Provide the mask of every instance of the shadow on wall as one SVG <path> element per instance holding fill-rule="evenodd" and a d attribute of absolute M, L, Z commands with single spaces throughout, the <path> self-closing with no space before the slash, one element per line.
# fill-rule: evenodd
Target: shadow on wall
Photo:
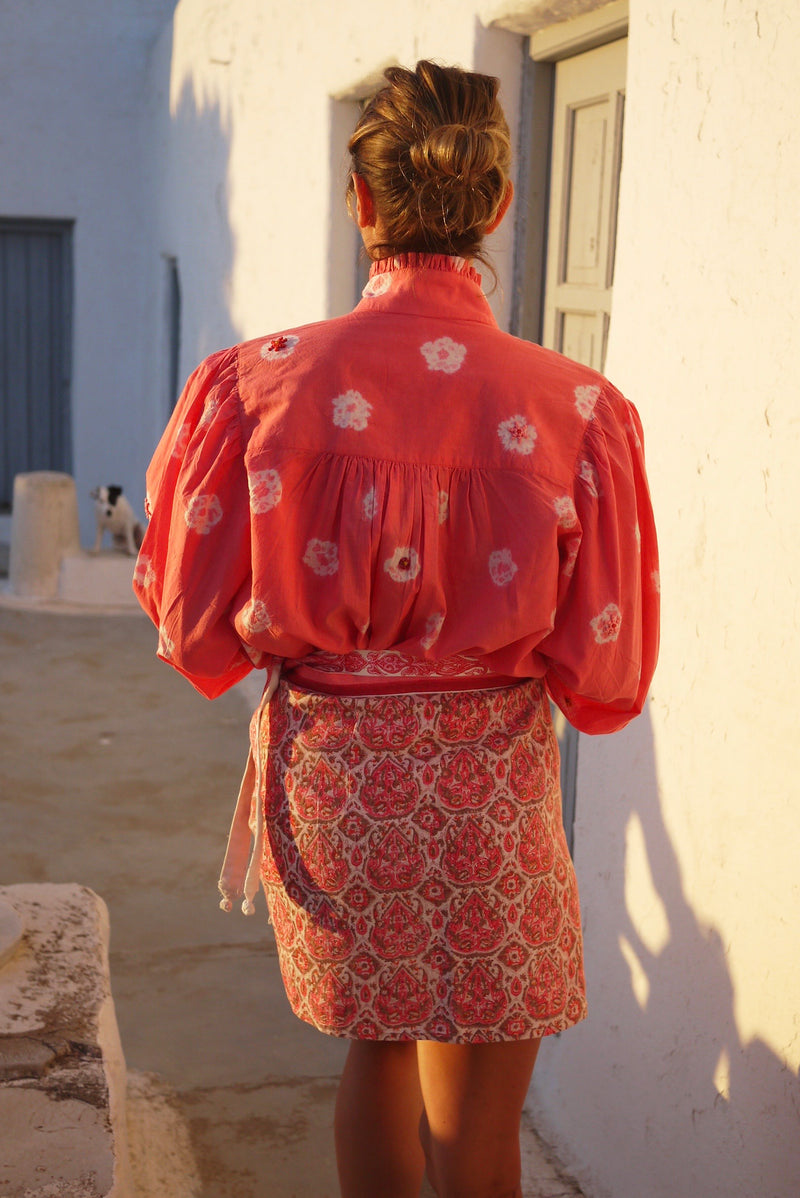
<path fill-rule="evenodd" d="M 741 1041 L 735 1018 L 734 989 L 718 929 L 699 922 L 684 892 L 677 855 L 662 817 L 655 767 L 652 730 L 647 713 L 622 734 L 629 739 L 630 780 L 618 785 L 635 789 L 636 802 L 621 802 L 614 813 L 620 824 L 610 829 L 603 847 L 604 904 L 594 904 L 585 929 L 593 960 L 589 977 L 590 1021 L 570 1034 L 578 1038 L 569 1051 L 565 1042 L 556 1049 L 584 1054 L 585 1073 L 578 1066 L 581 1116 L 589 1125 L 572 1127 L 577 1162 L 586 1165 L 585 1178 L 609 1177 L 613 1198 L 795 1198 L 800 1193 L 800 1080 L 762 1040 Z M 631 917 L 625 889 L 631 847 L 649 866 L 655 902 L 663 904 L 663 931 L 639 930 Z M 754 862 L 753 874 L 740 881 L 757 904 L 758 876 L 768 869 L 768 862 Z M 602 1171 L 594 1169 L 593 1157 L 607 1161 Z M 764 1002 L 769 1002 L 768 983 L 764 980 Z"/>

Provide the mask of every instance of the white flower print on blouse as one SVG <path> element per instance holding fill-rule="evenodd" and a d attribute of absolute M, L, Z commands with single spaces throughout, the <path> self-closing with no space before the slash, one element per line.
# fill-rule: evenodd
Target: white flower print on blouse
<path fill-rule="evenodd" d="M 640 439 L 638 431 L 633 421 L 630 421 L 626 426 L 631 435 L 634 444 L 637 449 L 641 451 L 642 447 L 641 439 Z"/>
<path fill-rule="evenodd" d="M 198 429 L 204 429 L 210 425 L 219 410 L 221 404 L 221 400 L 219 394 L 212 394 L 206 401 L 204 407 L 202 416 L 198 424 Z"/>
<path fill-rule="evenodd" d="M 420 643 L 423 648 L 429 650 L 438 639 L 444 622 L 445 617 L 443 613 L 435 613 L 426 620 L 425 634 L 420 638 Z"/>
<path fill-rule="evenodd" d="M 170 659 L 174 651 L 174 643 L 171 638 L 167 635 L 164 625 L 159 626 L 159 633 L 158 652 L 165 658 Z"/>
<path fill-rule="evenodd" d="M 387 292 L 390 288 L 392 284 L 392 277 L 387 271 L 376 275 L 369 279 L 362 291 L 363 298 L 375 298 Z"/>
<path fill-rule="evenodd" d="M 242 622 L 246 630 L 253 635 L 262 632 L 271 627 L 272 621 L 267 606 L 262 599 L 250 598 L 242 611 Z"/>
<path fill-rule="evenodd" d="M 171 453 L 172 458 L 182 458 L 185 454 L 189 439 L 189 427 L 188 423 L 184 422 L 180 426 L 176 434 Z"/>
<path fill-rule="evenodd" d="M 274 468 L 261 471 L 248 472 L 248 486 L 251 510 L 253 514 L 264 514 L 270 511 L 280 502 L 282 495 L 282 485 L 280 477 Z"/>
<path fill-rule="evenodd" d="M 292 354 L 300 338 L 294 335 L 282 334 L 271 338 L 263 343 L 260 350 L 260 355 L 262 359 L 275 359 L 284 358 Z"/>
<path fill-rule="evenodd" d="M 338 549 L 336 543 L 313 538 L 308 543 L 302 561 L 321 577 L 336 574 L 339 568 Z"/>
<path fill-rule="evenodd" d="M 590 621 L 594 634 L 595 641 L 599 644 L 616 641 L 620 632 L 622 617 L 619 607 L 613 603 L 609 603 L 601 613 Z"/>
<path fill-rule="evenodd" d="M 438 495 L 438 521 L 440 525 L 447 521 L 449 513 L 449 494 L 445 491 L 440 491 Z"/>
<path fill-rule="evenodd" d="M 377 499 L 375 489 L 371 488 L 365 495 L 362 501 L 362 518 L 366 521 L 371 521 L 375 516 L 377 512 Z"/>
<path fill-rule="evenodd" d="M 144 588 L 151 586 L 156 579 L 156 575 L 149 556 L 140 553 L 137 559 L 134 571 L 133 580 L 136 584 Z"/>
<path fill-rule="evenodd" d="M 459 370 L 466 355 L 466 347 L 454 341 L 448 337 L 443 337 L 434 341 L 426 342 L 419 349 L 425 359 L 429 370 L 436 371 L 441 371 L 448 374 L 454 373 Z"/>
<path fill-rule="evenodd" d="M 372 406 L 357 390 L 350 390 L 332 400 L 334 412 L 333 417 L 333 422 L 336 426 L 361 431 L 365 429 L 372 411 Z"/>
<path fill-rule="evenodd" d="M 574 392 L 575 398 L 575 405 L 580 415 L 587 421 L 593 418 L 593 410 L 600 396 L 600 387 L 595 385 L 584 385 L 576 387 Z"/>
<path fill-rule="evenodd" d="M 574 527 L 578 522 L 577 514 L 574 503 L 571 496 L 565 495 L 554 499 L 553 506 L 558 518 L 558 526 L 563 529 L 569 529 Z"/>
<path fill-rule="evenodd" d="M 588 491 L 594 498 L 598 498 L 600 494 L 599 475 L 595 466 L 587 460 L 582 460 L 579 464 L 579 477 L 586 483 Z"/>
<path fill-rule="evenodd" d="M 222 519 L 223 511 L 219 498 L 212 494 L 200 494 L 189 500 L 184 513 L 184 517 L 187 528 L 201 535 L 207 535 L 216 524 Z"/>
<path fill-rule="evenodd" d="M 505 449 L 524 455 L 532 453 L 537 437 L 537 433 L 535 427 L 527 421 L 526 417 L 522 415 L 515 415 L 502 422 L 497 429 L 498 436 Z"/>
<path fill-rule="evenodd" d="M 398 547 L 390 558 L 386 559 L 384 563 L 384 569 L 394 581 L 401 583 L 410 581 L 416 577 L 420 569 L 420 563 L 419 556 L 416 550 L 410 547 Z"/>
<path fill-rule="evenodd" d="M 574 571 L 578 555 L 580 542 L 578 538 L 572 538 L 569 550 L 561 567 L 561 573 L 566 577 L 571 577 Z"/>
<path fill-rule="evenodd" d="M 491 552 L 488 561 L 490 575 L 496 586 L 503 587 L 509 585 L 518 571 L 518 567 L 514 561 L 510 549 L 502 549 Z"/>

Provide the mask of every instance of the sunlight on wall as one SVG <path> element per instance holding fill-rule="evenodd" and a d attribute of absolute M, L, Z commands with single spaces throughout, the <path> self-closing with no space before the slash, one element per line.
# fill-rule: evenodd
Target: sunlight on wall
<path fill-rule="evenodd" d="M 629 968 L 631 977 L 631 986 L 637 1002 L 642 1010 L 646 1009 L 650 993 L 650 983 L 644 968 L 632 945 L 624 935 L 620 935 L 618 941 L 621 952 Z"/>
<path fill-rule="evenodd" d="M 718 1095 L 726 1100 L 730 1099 L 731 1091 L 731 1061 L 730 1054 L 727 1048 L 724 1048 L 721 1053 L 713 1076 L 713 1082 L 717 1090 Z"/>
<path fill-rule="evenodd" d="M 656 889 L 651 870 L 642 823 L 637 813 L 633 811 L 627 822 L 625 836 L 625 898 L 627 910 L 637 934 L 652 956 L 656 956 L 663 951 L 670 939 L 669 922 L 665 906 Z"/>

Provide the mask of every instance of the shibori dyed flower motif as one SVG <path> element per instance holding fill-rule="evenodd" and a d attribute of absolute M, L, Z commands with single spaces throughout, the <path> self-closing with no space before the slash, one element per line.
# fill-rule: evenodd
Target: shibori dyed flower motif
<path fill-rule="evenodd" d="M 182 458 L 185 454 L 188 444 L 190 431 L 188 423 L 184 422 L 180 426 L 176 434 L 171 453 L 172 458 Z"/>
<path fill-rule="evenodd" d="M 447 519 L 449 514 L 449 494 L 445 491 L 440 491 L 438 495 L 438 521 L 441 526 Z"/>
<path fill-rule="evenodd" d="M 661 589 L 660 578 L 660 572 L 657 570 L 653 570 L 651 573 L 651 581 L 656 592 L 660 593 Z"/>
<path fill-rule="evenodd" d="M 595 641 L 600 644 L 617 640 L 621 627 L 622 617 L 619 607 L 613 603 L 609 603 L 601 613 L 590 621 L 594 634 Z"/>
<path fill-rule="evenodd" d="M 593 418 L 593 410 L 600 396 L 601 390 L 599 386 L 593 385 L 585 385 L 576 387 L 574 392 L 575 398 L 575 406 L 581 416 L 587 421 Z"/>
<path fill-rule="evenodd" d="M 632 419 L 626 426 L 631 435 L 633 443 L 638 450 L 642 450 L 642 443 L 637 429 L 635 424 Z"/>
<path fill-rule="evenodd" d="M 400 547 L 395 550 L 393 555 L 384 561 L 384 569 L 394 581 L 401 583 L 407 582 L 415 578 L 419 572 L 420 568 L 419 556 L 416 550 L 410 547 Z"/>
<path fill-rule="evenodd" d="M 514 561 L 510 549 L 501 549 L 492 552 L 489 557 L 488 564 L 490 575 L 496 586 L 503 587 L 509 585 L 518 571 L 518 567 Z"/>
<path fill-rule="evenodd" d="M 362 291 L 363 298 L 375 298 L 387 292 L 390 288 L 392 284 L 392 276 L 387 272 L 375 275 L 369 279 Z"/>
<path fill-rule="evenodd" d="M 333 417 L 333 422 L 336 426 L 361 431 L 366 428 L 373 407 L 357 390 L 350 390 L 332 400 L 334 412 Z"/>
<path fill-rule="evenodd" d="M 272 623 L 268 608 L 262 599 L 250 598 L 242 611 L 242 622 L 245 628 L 249 633 L 256 634 L 270 628 Z"/>
<path fill-rule="evenodd" d="M 209 426 L 212 422 L 220 407 L 221 400 L 219 394 L 212 394 L 206 401 L 204 407 L 202 416 L 198 424 L 198 429 L 203 429 Z"/>
<path fill-rule="evenodd" d="M 248 472 L 248 486 L 250 501 L 250 507 L 253 514 L 263 514 L 269 512 L 280 502 L 282 495 L 282 485 L 280 477 L 277 471 L 273 469 L 269 469 L 262 471 Z"/>
<path fill-rule="evenodd" d="M 565 495 L 554 499 L 553 506 L 558 518 L 558 526 L 563 529 L 569 529 L 574 527 L 578 522 L 577 514 L 574 503 L 571 496 Z"/>
<path fill-rule="evenodd" d="M 423 648 L 429 650 L 438 639 L 445 619 L 444 613 L 436 613 L 427 618 L 425 634 L 420 639 L 420 643 Z"/>
<path fill-rule="evenodd" d="M 212 494 L 199 494 L 190 499 L 184 511 L 184 517 L 187 528 L 202 535 L 208 534 L 215 525 L 222 519 L 223 511 L 219 498 Z"/>
<path fill-rule="evenodd" d="M 566 577 L 571 577 L 574 571 L 578 555 L 580 542 L 578 538 L 572 538 L 568 553 L 565 558 L 561 567 L 561 573 Z"/>
<path fill-rule="evenodd" d="M 579 464 L 579 477 L 586 483 L 589 493 L 595 498 L 599 497 L 600 493 L 599 475 L 595 466 L 587 460 L 582 460 Z"/>
<path fill-rule="evenodd" d="M 505 449 L 524 455 L 532 453 L 537 437 L 536 428 L 522 415 L 515 415 L 502 422 L 498 427 L 497 432 L 499 438 Z"/>
<path fill-rule="evenodd" d="M 292 354 L 299 340 L 296 335 L 282 334 L 268 339 L 261 347 L 260 353 L 261 359 L 278 358 L 283 358 Z"/>
<path fill-rule="evenodd" d="M 336 543 L 313 538 L 308 543 L 302 561 L 320 576 L 328 576 L 337 573 L 339 568 L 338 549 Z"/>
<path fill-rule="evenodd" d="M 362 501 L 362 518 L 366 521 L 371 521 L 375 516 L 377 512 L 377 499 L 375 489 L 371 488 L 366 494 Z"/>
<path fill-rule="evenodd" d="M 140 553 L 135 566 L 133 578 L 134 583 L 144 588 L 149 587 L 155 581 L 156 575 L 149 556 Z"/>
<path fill-rule="evenodd" d="M 174 651 L 174 643 L 171 638 L 167 635 L 164 625 L 159 626 L 159 634 L 158 651 L 161 656 L 168 659 L 171 658 Z"/>
<path fill-rule="evenodd" d="M 426 342 L 420 347 L 420 351 L 425 359 L 429 370 L 440 371 L 449 374 L 454 373 L 459 370 L 466 355 L 466 347 L 454 341 L 448 337 L 443 337 L 434 341 Z"/>

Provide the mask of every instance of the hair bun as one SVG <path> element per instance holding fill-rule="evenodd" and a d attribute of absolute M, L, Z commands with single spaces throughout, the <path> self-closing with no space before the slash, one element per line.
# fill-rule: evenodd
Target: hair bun
<path fill-rule="evenodd" d="M 498 79 L 423 60 L 412 70 L 390 66 L 385 72 L 386 83 L 369 102 L 348 143 L 352 171 L 363 178 L 369 186 L 382 228 L 381 244 L 373 242 L 370 251 L 375 257 L 408 252 L 443 253 L 486 261 L 481 250 L 482 237 L 492 224 L 508 191 L 511 152 L 509 130 L 498 99 Z"/>
<path fill-rule="evenodd" d="M 501 151 L 493 134 L 461 123 L 449 123 L 440 125 L 429 131 L 422 141 L 409 147 L 409 161 L 421 180 L 438 177 L 442 179 L 453 178 L 468 184 L 477 177 L 485 175 L 497 166 Z"/>

